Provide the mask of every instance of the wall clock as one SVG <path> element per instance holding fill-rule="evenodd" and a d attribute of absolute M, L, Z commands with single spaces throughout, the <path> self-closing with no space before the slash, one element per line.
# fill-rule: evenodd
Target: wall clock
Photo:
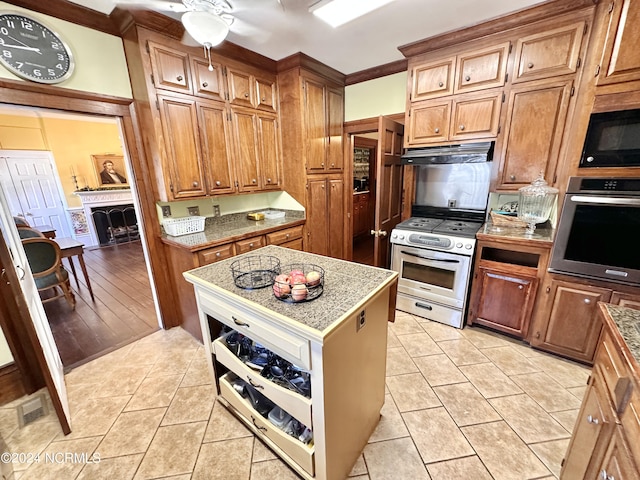
<path fill-rule="evenodd" d="M 71 76 L 74 68 L 74 60 L 70 49 L 60 36 L 39 21 L 22 14 L 10 12 L 0 12 L 0 63 L 13 73 L 24 79 L 36 82 L 50 84 L 62 82 Z"/>

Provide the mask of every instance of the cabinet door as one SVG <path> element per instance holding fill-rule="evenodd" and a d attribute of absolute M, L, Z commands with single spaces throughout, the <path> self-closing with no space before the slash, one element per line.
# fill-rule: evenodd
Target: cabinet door
<path fill-rule="evenodd" d="M 550 296 L 550 306 L 548 320 L 545 325 L 537 324 L 531 339 L 531 345 L 567 356 L 574 359 L 589 362 L 593 362 L 596 346 L 602 330 L 602 323 L 598 316 L 597 301 L 608 301 L 611 295 L 611 290 L 588 285 L 576 284 L 558 280 L 554 280 L 546 293 Z"/>
<path fill-rule="evenodd" d="M 491 96 L 478 96 L 478 94 L 455 97 L 452 103 L 452 113 L 449 134 L 450 139 L 455 140 L 490 138 L 496 137 L 498 132 L 502 93 L 497 93 Z"/>
<path fill-rule="evenodd" d="M 638 469 L 631 454 L 625 433 L 623 427 L 619 426 L 614 429 L 613 436 L 609 444 L 602 463 L 599 469 L 595 472 L 594 478 L 612 480 L 640 480 L 640 474 Z M 636 442 L 638 438 L 629 438 L 629 441 Z"/>
<path fill-rule="evenodd" d="M 250 74 L 233 69 L 227 68 L 227 72 L 229 96 L 229 100 L 232 105 L 247 107 L 255 107 L 254 95 L 252 89 L 252 85 L 253 79 Z"/>
<path fill-rule="evenodd" d="M 560 478 L 567 479 L 577 479 L 596 478 L 595 473 L 592 477 L 586 475 L 591 461 L 591 469 L 598 465 L 603 452 L 597 446 L 599 442 L 606 441 L 611 434 L 613 423 L 612 413 L 607 403 L 606 393 L 600 377 L 594 376 L 592 383 L 588 388 L 583 401 L 581 407 L 563 465 Z"/>
<path fill-rule="evenodd" d="M 260 190 L 258 166 L 258 141 L 256 120 L 256 116 L 253 111 L 249 111 L 233 108 L 231 109 L 233 134 L 234 140 L 234 155 L 238 185 L 238 189 L 242 192 Z"/>
<path fill-rule="evenodd" d="M 195 100 L 179 99 L 158 95 L 158 102 L 165 143 L 169 174 L 169 189 L 173 199 L 177 199 L 202 196 L 206 195 L 205 179 L 198 132 L 198 117 Z"/>
<path fill-rule="evenodd" d="M 257 114 L 258 130 L 258 145 L 260 154 L 259 161 L 259 169 L 261 176 L 261 187 L 266 190 L 275 189 L 280 189 L 280 172 L 281 158 L 279 132 L 277 118 L 273 116 L 268 116 L 264 114 Z"/>
<path fill-rule="evenodd" d="M 256 98 L 257 108 L 263 110 L 271 112 L 277 112 L 277 98 L 276 79 L 259 78 L 255 78 L 256 94 Z"/>
<path fill-rule="evenodd" d="M 323 85 L 308 79 L 303 79 L 304 84 L 305 104 L 305 127 L 304 134 L 306 162 L 306 168 L 308 172 L 317 172 L 325 170 L 326 150 L 326 123 L 325 116 L 326 112 L 325 103 L 325 89 Z"/>
<path fill-rule="evenodd" d="M 508 42 L 503 44 L 458 55 L 456 62 L 456 78 L 454 88 L 454 93 L 462 93 L 503 86 L 505 82 L 507 60 L 510 43 Z"/>
<path fill-rule="evenodd" d="M 516 45 L 515 58 L 515 69 L 513 83 L 576 73 L 582 40 L 584 36 L 585 22 L 579 22 L 545 32 L 535 34 L 519 39 Z"/>
<path fill-rule="evenodd" d="M 453 78 L 455 63 L 455 57 L 450 57 L 434 62 L 414 66 L 411 71 L 411 88 L 410 101 L 414 102 L 428 99 L 436 97 L 445 96 L 453 94 Z"/>
<path fill-rule="evenodd" d="M 327 88 L 327 111 L 326 116 L 327 126 L 326 128 L 328 136 L 327 143 L 327 156 L 326 169 L 331 172 L 343 170 L 343 142 L 344 104 L 344 98 L 343 91 L 339 89 Z"/>
<path fill-rule="evenodd" d="M 328 181 L 329 191 L 327 213 L 329 217 L 329 256 L 340 259 L 344 258 L 344 245 L 345 217 L 344 213 L 345 209 L 345 194 L 344 181 L 341 179 L 333 179 Z"/>
<path fill-rule="evenodd" d="M 207 181 L 207 193 L 212 194 L 235 193 L 235 176 L 232 163 L 230 125 L 227 119 L 227 111 L 224 104 L 197 102 L 200 127 L 200 135 L 202 147 L 203 163 Z"/>
<path fill-rule="evenodd" d="M 554 81 L 519 85 L 512 88 L 509 95 L 502 144 L 496 147 L 501 163 L 501 172 L 500 183 L 496 188 L 509 189 L 516 189 L 531 183 L 542 171 L 549 184 L 553 183 L 570 101 L 572 86 L 572 81 Z"/>
<path fill-rule="evenodd" d="M 209 69 L 209 63 L 204 59 L 195 57 L 191 57 L 191 61 L 193 77 L 194 91 L 196 95 L 219 101 L 225 101 L 225 85 L 222 65 L 216 62 L 211 62 L 213 69 L 211 72 Z"/>
<path fill-rule="evenodd" d="M 522 338 L 526 338 L 537 288 L 538 279 L 534 274 L 530 276 L 524 275 L 515 275 L 498 270 L 481 266 L 474 278 L 473 288 L 480 290 L 472 293 L 475 304 L 471 313 L 473 323 L 485 325 Z"/>
<path fill-rule="evenodd" d="M 410 128 L 408 129 L 407 142 L 407 146 L 412 146 L 424 144 L 443 142 L 447 140 L 449 135 L 449 126 L 451 114 L 451 101 L 445 100 L 435 100 L 411 105 L 409 113 Z"/>
<path fill-rule="evenodd" d="M 611 297 L 611 303 L 629 308 L 632 308 L 640 310 L 640 295 L 614 291 Z"/>
<path fill-rule="evenodd" d="M 640 42 L 640 3 L 630 0 L 620 0 L 613 3 L 613 9 L 610 14 L 609 25 L 598 77 L 597 84 L 602 85 L 636 80 L 640 80 L 640 55 L 638 55 L 638 46 Z"/>
<path fill-rule="evenodd" d="M 328 196 L 326 182 L 326 178 L 310 180 L 307 183 L 308 196 L 307 205 L 307 220 L 305 225 L 307 232 L 306 250 L 309 252 L 322 255 L 329 255 L 328 240 L 329 212 L 327 208 L 328 204 Z"/>
<path fill-rule="evenodd" d="M 161 89 L 184 93 L 191 93 L 191 86 L 189 64 L 189 59 L 187 54 L 152 42 L 148 42 L 154 85 L 157 89 Z"/>

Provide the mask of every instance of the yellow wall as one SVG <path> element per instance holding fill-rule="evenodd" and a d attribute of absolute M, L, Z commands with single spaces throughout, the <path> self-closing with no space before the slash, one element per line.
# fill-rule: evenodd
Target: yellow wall
<path fill-rule="evenodd" d="M 59 34 L 70 47 L 76 63 L 75 71 L 69 79 L 55 85 L 59 87 L 127 98 L 132 98 L 132 95 L 122 40 L 118 37 L 103 33 L 49 16 L 27 10 L 5 2 L 0 2 L 0 11 L 12 11 L 26 14 L 38 20 Z M 15 80 L 25 81 L 16 76 L 0 65 L 0 77 Z"/>
<path fill-rule="evenodd" d="M 407 74 L 405 71 L 395 74 L 348 86 L 345 89 L 345 121 L 349 121 L 375 117 L 382 115 L 389 115 L 405 112 L 406 100 L 406 90 Z"/>
<path fill-rule="evenodd" d="M 73 194 L 75 188 L 71 175 L 72 166 L 80 188 L 98 186 L 97 173 L 94 168 L 91 156 L 109 153 L 123 155 L 118 127 L 114 120 L 87 121 L 62 118 L 44 118 L 33 116 L 5 115 L 0 114 L 0 148 L 22 150 L 48 150 L 52 152 L 64 191 L 68 207 L 80 207 L 82 204 L 79 198 Z M 16 132 L 24 132 L 17 136 Z"/>

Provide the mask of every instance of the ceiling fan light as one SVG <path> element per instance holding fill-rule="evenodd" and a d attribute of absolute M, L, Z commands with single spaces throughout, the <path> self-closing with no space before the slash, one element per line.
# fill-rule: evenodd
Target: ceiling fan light
<path fill-rule="evenodd" d="M 203 45 L 215 46 L 221 43 L 226 37 L 229 31 L 229 25 L 219 16 L 213 13 L 204 11 L 191 11 L 183 14 L 181 20 L 184 27 L 189 34 L 199 43 Z"/>

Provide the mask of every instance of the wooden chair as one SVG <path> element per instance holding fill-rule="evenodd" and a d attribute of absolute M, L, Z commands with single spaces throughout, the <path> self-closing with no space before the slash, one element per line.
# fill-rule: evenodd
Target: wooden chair
<path fill-rule="evenodd" d="M 30 226 L 21 225 L 17 225 L 18 232 L 21 239 L 30 238 L 44 238 L 44 235 L 40 231 L 30 227 Z"/>
<path fill-rule="evenodd" d="M 17 226 L 30 226 L 28 222 L 24 217 L 18 216 L 13 216 L 14 221 Z"/>
<path fill-rule="evenodd" d="M 39 293 L 53 288 L 54 296 L 42 299 L 43 303 L 51 301 L 64 296 L 71 307 L 75 310 L 76 301 L 71 289 L 69 279 L 69 275 L 62 265 L 60 248 L 55 241 L 42 237 L 23 238 L 22 242 Z M 59 288 L 62 293 L 57 293 Z"/>

